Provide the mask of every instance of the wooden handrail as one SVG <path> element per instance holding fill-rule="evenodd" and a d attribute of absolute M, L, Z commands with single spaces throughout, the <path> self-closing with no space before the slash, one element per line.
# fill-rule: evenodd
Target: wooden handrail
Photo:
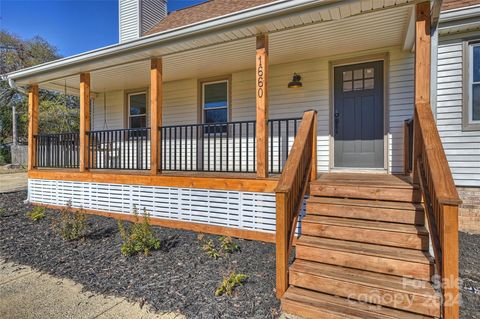
<path fill-rule="evenodd" d="M 458 274 L 458 206 L 461 204 L 441 141 L 431 108 L 430 103 L 416 103 L 414 117 L 414 159 L 413 180 L 420 185 L 424 201 L 429 229 L 431 234 L 437 272 L 440 277 L 443 297 L 443 319 L 458 318 L 459 311 Z"/>
<path fill-rule="evenodd" d="M 310 180 L 316 178 L 316 131 L 317 115 L 316 111 L 309 111 L 304 113 L 301 124 L 283 171 L 275 191 L 277 208 L 276 223 L 276 294 L 278 298 L 282 297 L 288 286 L 288 262 L 297 223 L 299 213 L 303 204 L 304 197 Z"/>

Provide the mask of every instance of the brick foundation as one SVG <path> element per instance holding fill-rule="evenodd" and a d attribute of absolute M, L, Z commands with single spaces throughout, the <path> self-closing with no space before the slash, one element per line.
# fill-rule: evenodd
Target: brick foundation
<path fill-rule="evenodd" d="M 480 187 L 457 187 L 459 195 L 463 202 L 459 210 L 459 229 L 462 231 L 471 233 L 480 234 Z"/>

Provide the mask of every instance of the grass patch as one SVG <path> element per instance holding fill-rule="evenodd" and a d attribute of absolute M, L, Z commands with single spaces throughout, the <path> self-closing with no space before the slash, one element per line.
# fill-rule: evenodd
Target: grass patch
<path fill-rule="evenodd" d="M 135 254 L 142 253 L 147 256 L 151 250 L 159 249 L 161 244 L 159 239 L 155 238 L 149 220 L 149 216 L 145 209 L 142 215 L 143 220 L 140 223 L 140 217 L 136 208 L 135 207 L 133 213 L 136 220 L 130 227 L 126 227 L 123 222 L 119 220 L 118 223 L 119 231 L 123 242 L 121 246 L 121 253 L 126 256 L 130 256 Z"/>

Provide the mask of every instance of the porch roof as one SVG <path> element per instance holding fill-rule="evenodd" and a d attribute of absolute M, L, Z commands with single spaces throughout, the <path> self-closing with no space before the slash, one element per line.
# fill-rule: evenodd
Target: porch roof
<path fill-rule="evenodd" d="M 76 94 L 79 82 L 78 73 L 91 71 L 93 80 L 92 91 L 103 91 L 124 88 L 137 87 L 144 82 L 148 86 L 150 58 L 158 56 L 164 57 L 164 80 L 169 81 L 184 78 L 188 76 L 211 76 L 218 75 L 219 70 L 236 71 L 253 67 L 253 57 L 255 50 L 255 36 L 261 33 L 271 33 L 271 64 L 311 58 L 315 56 L 323 56 L 395 45 L 404 45 L 405 35 L 409 33 L 414 7 L 418 0 L 384 0 L 372 1 L 350 0 L 280 0 L 274 2 L 193 24 L 146 36 L 134 41 L 107 47 L 10 73 L 5 76 L 14 85 L 23 86 L 40 83 L 43 88 L 62 90 L 66 87 L 71 89 L 70 94 Z M 215 62 L 217 74 L 212 74 L 211 62 Z"/>

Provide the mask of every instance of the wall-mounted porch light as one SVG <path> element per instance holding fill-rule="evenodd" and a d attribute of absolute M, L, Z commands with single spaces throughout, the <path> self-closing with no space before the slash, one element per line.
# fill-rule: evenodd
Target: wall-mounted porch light
<path fill-rule="evenodd" d="M 303 86 L 301 80 L 301 76 L 299 74 L 295 73 L 294 73 L 292 81 L 289 83 L 288 84 L 288 88 L 301 88 Z"/>

